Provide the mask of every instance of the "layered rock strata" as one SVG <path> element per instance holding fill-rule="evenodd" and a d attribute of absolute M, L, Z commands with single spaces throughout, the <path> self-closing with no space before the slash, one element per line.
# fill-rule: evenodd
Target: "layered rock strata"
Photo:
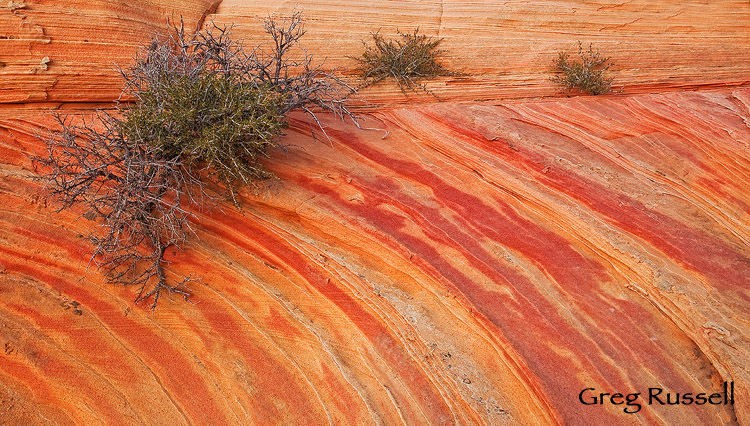
<path fill-rule="evenodd" d="M 2 169 L 0 245 L 0 338 L 5 349 L 0 359 L 4 419 L 25 419 L 32 423 L 121 423 L 396 424 L 731 424 L 748 422 L 748 330 L 750 258 L 747 179 L 750 172 L 749 90 L 737 90 L 506 103 L 499 105 L 433 104 L 376 112 L 367 124 L 390 132 L 367 131 L 327 118 L 329 141 L 312 139 L 304 116 L 294 116 L 286 153 L 277 152 L 269 165 L 282 181 L 256 194 L 244 194 L 241 212 L 231 207 L 196 212 L 197 238 L 183 250 L 168 253 L 174 274 L 199 273 L 191 302 L 165 299 L 153 316 L 132 305 L 133 289 L 103 285 L 101 276 L 89 267 L 87 242 L 81 236 L 96 224 L 44 202 L 27 155 L 41 148 L 33 134 L 50 120 L 37 108 L 4 108 L 0 126 Z M 650 386 L 683 393 L 720 391 L 723 381 L 735 381 L 736 405 L 645 406 L 636 414 L 623 414 L 623 405 L 583 406 L 577 397 L 588 386 L 603 392 L 646 392 Z"/>
<path fill-rule="evenodd" d="M 562 0 L 537 2 L 517 1 L 504 2 L 391 0 L 352 2 L 309 0 L 278 3 L 242 0 L 169 2 L 165 0 L 152 0 L 132 4 L 125 1 L 12 1 L 0 9 L 0 50 L 4 53 L 0 65 L 0 102 L 109 102 L 120 94 L 121 83 L 113 69 L 130 65 L 136 49 L 167 28 L 167 20 L 184 20 L 187 29 L 211 24 L 235 26 L 234 34 L 245 39 L 249 49 L 266 40 L 260 20 L 269 17 L 284 18 L 296 10 L 304 13 L 308 31 L 302 43 L 309 52 L 354 80 L 355 61 L 349 57 L 360 55 L 372 31 L 391 37 L 397 30 L 410 31 L 418 27 L 423 34 L 443 38 L 444 60 L 447 66 L 468 75 L 460 78 L 448 77 L 429 82 L 427 87 L 442 100 L 471 101 L 560 95 L 560 88 L 550 81 L 552 61 L 560 51 L 576 52 L 578 43 L 591 44 L 612 59 L 616 89 L 631 94 L 684 88 L 730 86 L 747 81 L 750 74 L 750 3 L 743 1 L 686 2 L 673 0 L 654 2 L 642 0 L 619 2 L 603 1 L 585 2 Z M 420 101 L 434 101 L 431 95 L 414 93 L 406 99 L 395 84 L 383 84 L 366 89 L 359 99 L 373 106 Z"/>

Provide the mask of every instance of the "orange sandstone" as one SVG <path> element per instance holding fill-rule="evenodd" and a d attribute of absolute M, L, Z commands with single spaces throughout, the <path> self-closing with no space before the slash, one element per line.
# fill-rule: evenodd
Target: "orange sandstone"
<path fill-rule="evenodd" d="M 742 320 L 749 308 L 748 192 L 745 183 L 750 169 L 747 89 L 507 103 L 500 106 L 449 104 L 410 107 L 376 113 L 380 127 L 391 132 L 363 131 L 328 118 L 330 144 L 311 139 L 304 116 L 295 116 L 286 141 L 296 146 L 269 163 L 282 182 L 258 195 L 245 194 L 242 213 L 230 208 L 197 212 L 197 239 L 183 251 L 170 253 L 174 273 L 198 272 L 193 303 L 165 300 L 153 316 L 131 305 L 132 289 L 104 285 L 95 270 L 87 273 L 87 243 L 79 236 L 93 225 L 73 212 L 56 213 L 42 202 L 26 154 L 40 148 L 32 133 L 49 120 L 37 109 L 4 108 L 0 134 L 3 163 L 0 319 L 6 352 L 0 363 L 4 393 L 17 402 L 3 414 L 67 422 L 147 423 L 156 418 L 169 423 L 391 424 L 604 423 L 732 424 L 748 417 L 747 326 Z M 624 414 L 621 406 L 583 407 L 577 400 L 579 391 L 590 386 L 604 392 L 644 392 L 657 385 L 674 392 L 714 392 L 726 380 L 736 383 L 736 406 L 646 406 L 637 414 Z M 70 302 L 78 302 L 83 315 L 73 315 Z"/>
<path fill-rule="evenodd" d="M 85 115 L 118 97 L 121 83 L 112 67 L 127 66 L 139 46 L 166 27 L 166 18 L 183 17 L 186 27 L 236 23 L 235 33 L 256 44 L 261 36 L 260 18 L 290 14 L 292 3 L 273 8 L 257 1 L 120 2 L 10 1 L 0 13 L 0 424 L 664 424 L 697 425 L 750 424 L 748 315 L 750 311 L 750 91 L 745 84 L 750 66 L 748 2 L 575 2 L 569 1 L 482 3 L 463 1 L 300 2 L 295 5 L 307 18 L 306 47 L 350 78 L 355 54 L 370 31 L 420 30 L 445 39 L 446 63 L 471 75 L 428 83 L 444 103 L 418 104 L 431 98 L 416 94 L 404 97 L 395 85 L 378 85 L 359 95 L 372 106 L 402 102 L 402 108 L 371 109 L 366 131 L 323 116 L 331 140 L 312 139 L 306 117 L 293 114 L 288 136 L 289 153 L 275 152 L 268 166 L 282 179 L 256 194 L 244 193 L 241 212 L 230 206 L 196 211 L 196 238 L 181 251 L 168 252 L 172 274 L 198 273 L 191 302 L 165 298 L 154 315 L 133 304 L 133 288 L 109 286 L 89 263 L 89 246 L 84 237 L 95 224 L 46 200 L 28 156 L 44 149 L 34 135 L 51 123 L 48 107 Z M 574 48 L 577 40 L 594 43 L 618 64 L 611 70 L 624 95 L 515 100 L 559 94 L 549 79 L 549 64 L 558 50 Z M 647 392 L 650 386 L 681 393 L 720 392 L 724 381 L 735 382 L 735 405 L 645 406 L 636 414 L 625 414 L 622 405 L 583 406 L 577 397 L 585 387 L 611 393 Z"/>
<path fill-rule="evenodd" d="M 284 17 L 296 10 L 304 12 L 308 31 L 303 45 L 319 59 L 327 58 L 326 65 L 350 76 L 356 64 L 350 57 L 363 52 L 362 42 L 375 30 L 387 35 L 417 27 L 425 34 L 444 38 L 445 64 L 470 75 L 462 78 L 442 78 L 427 84 L 443 100 L 469 101 L 559 95 L 559 88 L 549 80 L 552 61 L 560 50 L 575 51 L 578 41 L 596 46 L 614 62 L 615 88 L 631 94 L 682 88 L 729 86 L 748 81 L 750 66 L 750 3 L 743 1 L 688 2 L 672 0 L 595 1 L 585 2 L 568 0 L 489 2 L 458 0 L 427 1 L 423 0 L 334 1 L 306 0 L 281 4 L 252 0 L 195 0 L 185 1 L 149 0 L 135 4 L 99 0 L 93 1 L 25 0 L 23 8 L 0 7 L 0 79 L 0 102 L 109 102 L 120 94 L 121 82 L 114 71 L 116 66 L 129 66 L 138 47 L 166 29 L 168 17 L 174 22 L 182 17 L 188 30 L 200 25 L 235 25 L 235 33 L 251 47 L 266 40 L 260 20 L 270 16 Z M 360 98 L 376 105 L 407 101 L 395 84 L 384 84 L 366 89 Z M 413 94 L 410 99 L 432 100 L 427 94 Z"/>

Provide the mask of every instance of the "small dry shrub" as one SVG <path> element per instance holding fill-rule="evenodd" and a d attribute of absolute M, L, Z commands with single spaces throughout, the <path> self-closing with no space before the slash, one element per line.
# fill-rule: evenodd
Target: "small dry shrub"
<path fill-rule="evenodd" d="M 552 78 L 553 81 L 563 84 L 567 89 L 577 89 L 583 92 L 595 95 L 605 93 L 611 90 L 612 79 L 605 76 L 605 72 L 610 68 L 611 64 L 608 57 L 603 57 L 599 51 L 594 49 L 590 43 L 588 51 L 584 50 L 581 42 L 579 41 L 579 50 L 580 62 L 574 62 L 569 60 L 570 55 L 566 52 L 559 52 L 558 56 L 554 61 L 555 70 L 562 75 L 557 76 Z"/>
<path fill-rule="evenodd" d="M 443 40 L 418 33 L 418 28 L 412 33 L 403 33 L 397 30 L 398 37 L 394 39 L 386 39 L 378 33 L 372 33 L 373 45 L 369 45 L 364 41 L 365 51 L 360 57 L 353 57 L 358 63 L 358 72 L 368 85 L 374 84 L 386 79 L 391 78 L 395 80 L 404 94 L 409 90 L 415 90 L 420 89 L 430 94 L 425 85 L 418 82 L 423 79 L 441 76 L 456 76 L 461 74 L 448 69 L 438 62 L 438 57 L 446 52 L 437 48 Z"/>

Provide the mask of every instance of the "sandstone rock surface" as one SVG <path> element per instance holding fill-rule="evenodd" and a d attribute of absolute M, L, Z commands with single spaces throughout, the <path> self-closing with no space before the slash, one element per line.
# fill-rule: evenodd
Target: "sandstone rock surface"
<path fill-rule="evenodd" d="M 461 0 L 385 0 L 352 2 L 309 0 L 279 3 L 249 0 L 194 0 L 186 1 L 150 0 L 142 2 L 27 0 L 0 8 L 0 50 L 4 53 L 0 67 L 0 102 L 50 101 L 55 102 L 109 102 L 120 94 L 121 84 L 113 68 L 130 65 L 135 50 L 167 27 L 167 17 L 175 21 L 182 17 L 188 29 L 211 22 L 221 25 L 235 25 L 235 33 L 253 46 L 265 40 L 260 20 L 271 16 L 284 17 L 296 10 L 305 13 L 308 32 L 303 42 L 308 51 L 345 74 L 351 74 L 356 63 L 350 58 L 363 52 L 362 42 L 375 30 L 387 35 L 420 27 L 421 33 L 444 38 L 445 63 L 469 75 L 463 78 L 442 78 L 428 85 L 443 100 L 469 101 L 559 95 L 559 89 L 549 80 L 551 63 L 559 51 L 576 51 L 578 42 L 592 43 L 613 60 L 617 89 L 630 94 L 681 88 L 733 85 L 750 80 L 750 3 L 743 1 L 690 2 L 671 0 L 596 1 L 586 2 L 568 0 L 488 2 Z M 406 100 L 395 84 L 386 84 L 367 89 L 361 97 L 373 105 L 431 100 L 431 96 L 415 94 Z"/>
<path fill-rule="evenodd" d="M 177 22 L 182 18 L 186 28 L 196 28 L 202 24 L 205 16 L 214 11 L 218 4 L 216 0 L 192 0 L 188 1 L 148 0 L 138 2 L 98 0 L 83 1 L 36 0 L 4 1 L 0 6 L 0 99 L 0 103 L 50 102 L 110 102 L 118 97 L 123 85 L 116 71 L 117 66 L 128 67 L 139 47 L 149 42 L 156 34 L 163 33 L 168 26 L 167 19 Z"/>
<path fill-rule="evenodd" d="M 444 38 L 450 64 L 462 64 L 472 76 L 429 83 L 444 103 L 416 95 L 405 98 L 394 85 L 372 87 L 360 96 L 373 105 L 401 103 L 399 107 L 367 109 L 366 131 L 324 116 L 330 140 L 312 138 L 306 117 L 295 113 L 285 140 L 289 152 L 275 152 L 268 166 L 282 179 L 257 193 L 243 193 L 241 212 L 231 206 L 196 212 L 196 238 L 182 250 L 168 253 L 173 274 L 197 273 L 190 302 L 165 298 L 154 315 L 133 304 L 133 289 L 107 285 L 89 261 L 89 245 L 83 237 L 95 224 L 46 200 L 29 157 L 43 148 L 34 135 L 52 123 L 49 108 L 86 116 L 119 94 L 119 82 L 109 64 L 127 64 L 139 45 L 165 26 L 164 15 L 183 15 L 187 26 L 235 22 L 237 34 L 254 40 L 259 30 L 257 18 L 290 12 L 292 3 L 274 10 L 255 1 L 210 2 L 11 2 L 1 12 L 0 43 L 0 144 L 0 424 L 446 424 L 609 424 L 750 425 L 750 89 L 744 84 L 750 67 L 748 2 L 506 2 L 505 6 L 466 1 L 298 2 L 308 19 L 307 48 L 345 71 L 368 31 L 415 27 Z M 546 69 L 554 53 L 578 40 L 594 42 L 618 62 L 615 74 L 625 93 L 596 97 L 513 99 L 556 95 Z M 646 406 L 635 414 L 623 413 L 624 405 L 582 406 L 577 397 L 585 387 L 608 393 L 648 392 L 650 386 L 674 392 L 719 392 L 724 381 L 734 381 L 736 405 Z"/>

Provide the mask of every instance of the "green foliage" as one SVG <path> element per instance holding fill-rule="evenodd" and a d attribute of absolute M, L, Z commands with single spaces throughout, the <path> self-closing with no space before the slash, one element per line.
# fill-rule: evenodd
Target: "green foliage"
<path fill-rule="evenodd" d="M 194 77 L 173 73 L 154 80 L 140 96 L 140 101 L 126 111 L 121 126 L 124 137 L 132 144 L 149 144 L 160 158 L 177 158 L 185 168 L 205 167 L 229 188 L 236 182 L 247 183 L 272 176 L 262 166 L 259 160 L 266 155 L 267 149 L 277 144 L 275 139 L 286 125 L 283 97 L 268 84 L 260 85 L 237 81 L 228 75 L 205 71 Z"/>
<path fill-rule="evenodd" d="M 397 30 L 398 38 L 391 40 L 386 39 L 378 33 L 372 33 L 374 45 L 365 44 L 365 50 L 362 56 L 352 58 L 358 61 L 358 72 L 368 85 L 376 83 L 388 78 L 393 78 L 398 84 L 402 92 L 406 94 L 406 89 L 415 90 L 419 88 L 429 93 L 424 84 L 420 84 L 419 81 L 426 78 L 442 76 L 455 76 L 461 74 L 449 70 L 439 63 L 437 58 L 446 51 L 437 49 L 442 40 L 420 34 L 416 28 L 413 33 L 403 33 Z"/>
<path fill-rule="evenodd" d="M 273 42 L 270 50 L 257 47 L 247 52 L 230 37 L 231 28 L 212 25 L 193 34 L 187 34 L 182 23 L 164 36 L 158 37 L 140 51 L 132 67 L 119 71 L 126 85 L 113 111 L 98 111 L 91 121 L 58 115 L 57 128 L 40 137 L 46 145 L 46 155 L 34 159 L 48 171 L 41 177 L 50 195 L 60 201 L 60 211 L 78 205 L 86 210 L 85 218 L 100 222 L 89 237 L 94 249 L 92 260 L 112 283 L 138 286 L 136 303 L 150 300 L 153 310 L 164 292 L 188 297 L 190 276 L 177 281 L 168 271 L 164 256 L 168 248 L 179 248 L 189 240 L 195 209 L 220 199 L 223 185 L 228 197 L 238 206 L 235 189 L 273 175 L 262 166 L 270 147 L 282 147 L 278 137 L 287 125 L 286 114 L 294 110 L 303 110 L 326 133 L 315 113 L 327 110 L 341 118 L 355 118 L 346 106 L 346 99 L 354 90 L 297 46 L 305 32 L 301 14 L 295 12 L 289 19 L 264 21 L 264 28 Z M 304 52 L 300 60 L 295 50 Z"/>
<path fill-rule="evenodd" d="M 583 92 L 595 95 L 605 93 L 611 90 L 612 79 L 605 77 L 605 72 L 610 68 L 611 64 L 608 57 L 602 57 L 599 51 L 595 49 L 590 44 L 588 51 L 584 51 L 581 43 L 579 40 L 579 55 L 582 62 L 573 62 L 569 60 L 570 55 L 565 52 L 559 52 L 558 56 L 554 61 L 554 65 L 557 72 L 563 74 L 552 78 L 553 81 L 563 84 L 567 89 L 577 89 Z"/>

